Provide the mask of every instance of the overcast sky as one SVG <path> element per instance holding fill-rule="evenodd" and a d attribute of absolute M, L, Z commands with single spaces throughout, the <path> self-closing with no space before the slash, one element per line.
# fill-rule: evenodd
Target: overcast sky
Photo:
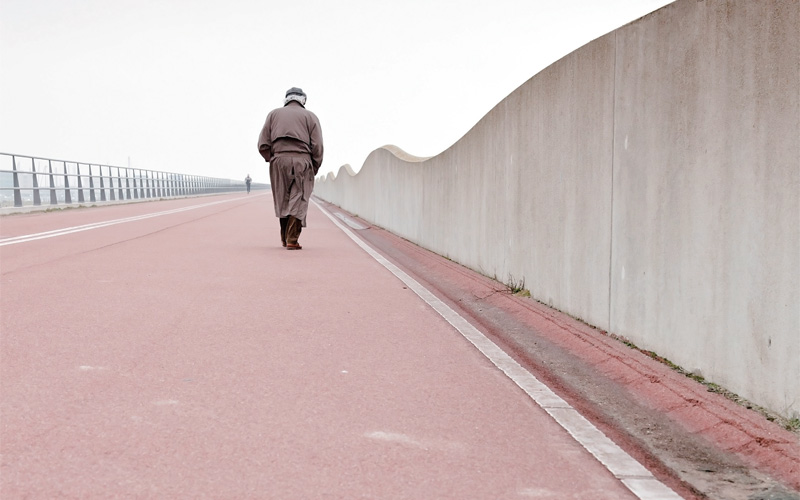
<path fill-rule="evenodd" d="M 114 165 L 227 178 L 240 179 L 249 173 L 256 181 L 268 182 L 268 166 L 257 153 L 255 141 L 268 111 L 282 105 L 286 89 L 298 85 L 308 94 L 307 107 L 320 117 L 326 150 L 321 173 L 336 172 L 346 162 L 358 171 L 371 150 L 391 143 L 416 156 L 432 156 L 446 150 L 508 94 L 553 62 L 594 39 L 667 4 L 671 0 L 307 0 L 1 0 L 0 5 L 0 152 Z"/>

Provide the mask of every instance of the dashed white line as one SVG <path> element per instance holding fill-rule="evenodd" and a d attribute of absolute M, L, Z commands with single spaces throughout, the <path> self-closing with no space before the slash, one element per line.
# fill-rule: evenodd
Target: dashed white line
<path fill-rule="evenodd" d="M 232 201 L 241 200 L 238 198 L 224 200 L 159 212 L 124 218 L 65 228 L 33 234 L 0 239 L 0 247 L 60 236 L 125 223 L 192 210 Z"/>
<path fill-rule="evenodd" d="M 157 406 L 171 406 L 178 405 L 179 401 L 171 399 L 166 400 L 154 401 L 153 404 Z"/>
<path fill-rule="evenodd" d="M 338 227 L 358 245 L 410 288 L 455 328 L 496 366 L 524 391 L 529 397 L 541 407 L 563 428 L 632 492 L 640 500 L 681 500 L 680 496 L 653 476 L 649 471 L 587 420 L 576 410 L 535 377 L 455 311 L 445 304 L 432 293 L 368 245 L 340 222 L 327 210 L 314 200 L 315 205 Z"/>

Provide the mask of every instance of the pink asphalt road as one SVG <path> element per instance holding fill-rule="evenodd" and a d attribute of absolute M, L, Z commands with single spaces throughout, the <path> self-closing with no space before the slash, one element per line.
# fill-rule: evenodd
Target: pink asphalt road
<path fill-rule="evenodd" d="M 269 194 L 252 193 L 11 216 L 0 219 L 0 452 L 0 498 L 253 498 L 499 499 L 512 498 L 616 499 L 638 498 L 622 481 L 409 286 L 356 244 L 345 231 L 314 204 L 298 252 L 281 248 Z M 648 498 L 671 498 L 657 488 Z"/>

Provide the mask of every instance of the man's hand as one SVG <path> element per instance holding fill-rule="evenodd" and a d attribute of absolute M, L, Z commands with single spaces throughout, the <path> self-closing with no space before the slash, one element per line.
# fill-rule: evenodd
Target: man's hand
<path fill-rule="evenodd" d="M 259 149 L 259 152 L 264 159 L 268 163 L 270 160 L 271 155 L 271 151 L 270 147 L 266 145 L 262 145 Z"/>

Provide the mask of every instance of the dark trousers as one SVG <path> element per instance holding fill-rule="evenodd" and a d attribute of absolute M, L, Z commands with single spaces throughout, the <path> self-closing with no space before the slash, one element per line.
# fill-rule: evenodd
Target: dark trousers
<path fill-rule="evenodd" d="M 298 219 L 292 216 L 280 218 L 281 240 L 284 247 L 288 244 L 297 245 L 299 237 L 302 230 L 302 222 Z"/>

